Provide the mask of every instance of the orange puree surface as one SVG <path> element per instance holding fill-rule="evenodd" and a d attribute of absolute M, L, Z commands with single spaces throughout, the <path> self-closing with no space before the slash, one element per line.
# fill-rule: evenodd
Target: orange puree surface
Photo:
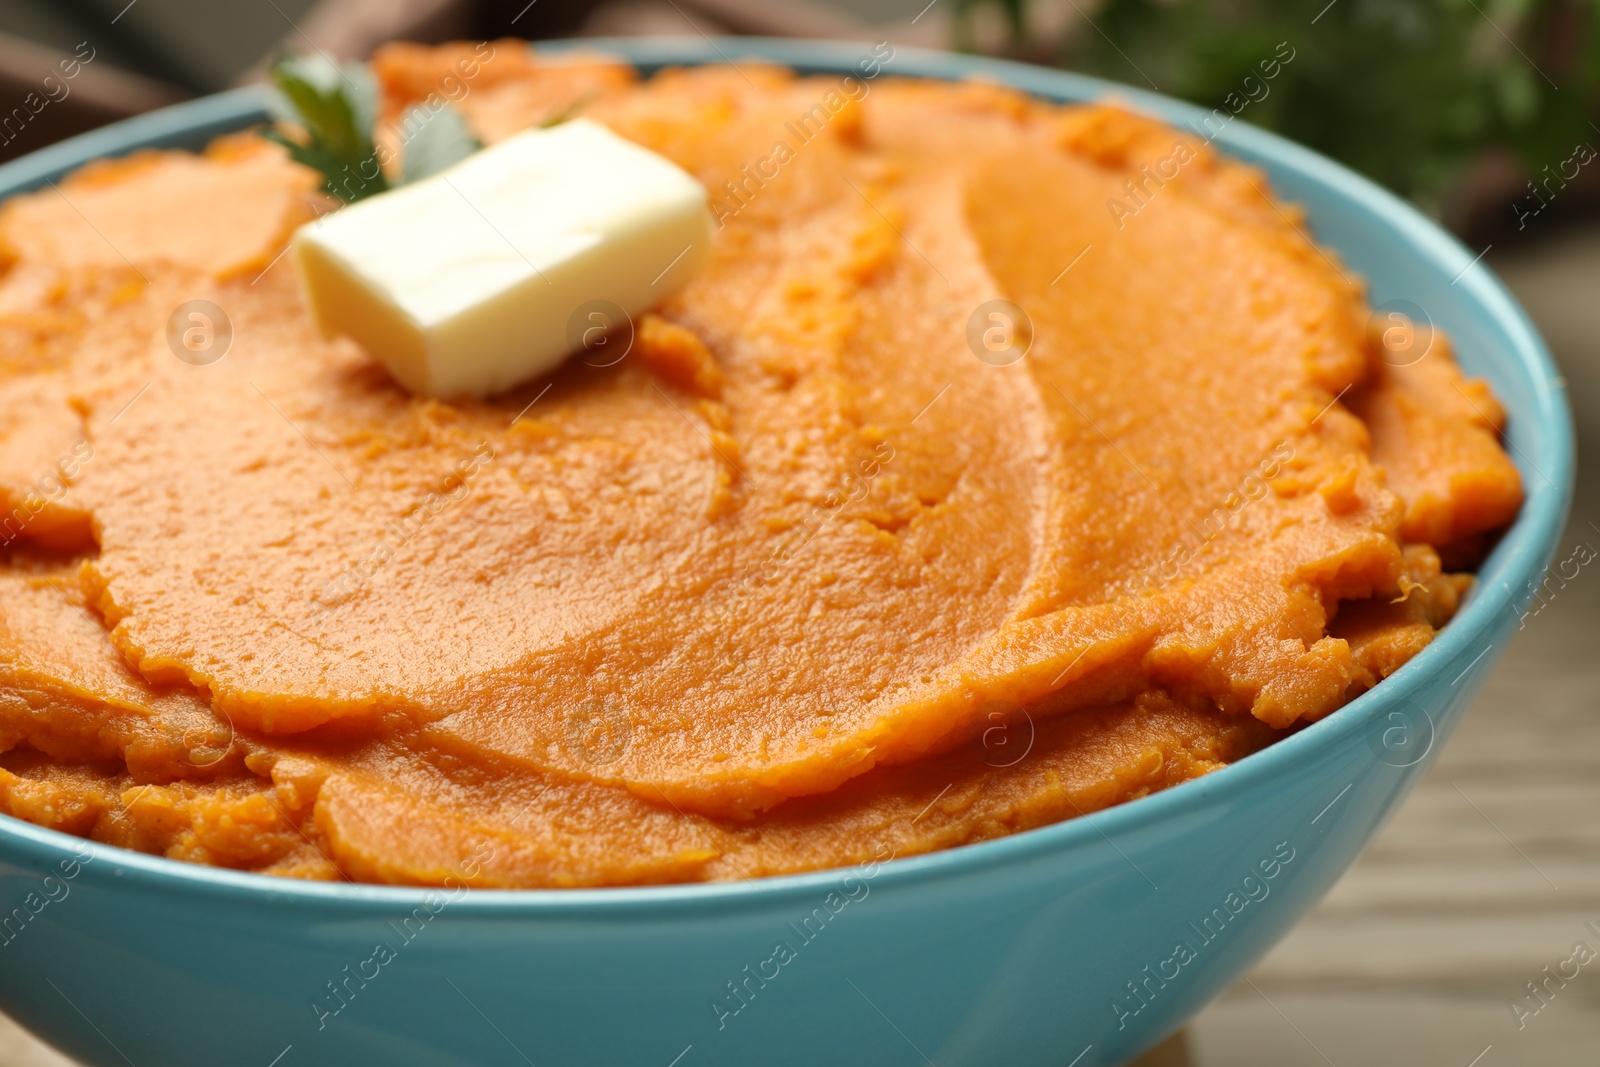
<path fill-rule="evenodd" d="M 492 401 L 451 404 L 409 396 L 362 350 L 311 328 L 282 248 L 291 229 L 326 209 L 314 176 L 250 133 L 226 138 L 201 156 L 163 151 L 100 164 L 0 208 L 0 553 L 0 812 L 175 858 L 285 875 L 423 884 L 570 886 L 755 877 L 951 847 L 1073 817 L 1203 775 L 1335 710 L 1412 657 L 1454 613 L 1472 567 L 1519 508 L 1522 486 L 1498 441 L 1503 415 L 1486 386 L 1462 377 L 1441 334 L 1411 366 L 1392 366 L 1354 279 L 1252 171 L 1189 136 L 1109 106 L 1050 106 L 990 85 L 802 78 L 759 64 L 667 72 L 646 81 L 604 57 L 547 63 L 500 41 L 490 47 L 392 45 L 373 61 L 391 122 L 473 57 L 474 85 L 457 106 L 489 142 L 572 108 L 673 159 L 706 183 L 719 222 L 709 265 L 683 292 L 638 321 L 624 359 L 574 359 L 553 376 Z M 167 319 L 187 300 L 213 301 L 232 324 L 231 348 L 207 366 L 174 358 Z M 1026 356 L 1008 363 L 968 340 L 975 309 L 1000 298 L 1023 308 L 1033 324 Z"/>

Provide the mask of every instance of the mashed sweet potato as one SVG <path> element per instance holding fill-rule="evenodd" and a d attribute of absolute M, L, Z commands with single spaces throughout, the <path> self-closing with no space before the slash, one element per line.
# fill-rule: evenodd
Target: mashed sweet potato
<path fill-rule="evenodd" d="M 408 396 L 359 347 L 315 334 L 281 251 L 291 229 L 327 209 L 315 177 L 248 133 L 198 155 L 162 151 L 99 164 L 0 209 L 0 542 L 0 812 L 175 858 L 287 875 L 423 884 L 570 886 L 754 877 L 946 848 L 1076 816 L 1202 775 L 1334 710 L 1405 663 L 1454 612 L 1475 558 L 1521 504 L 1520 480 L 1497 440 L 1502 415 L 1484 385 L 1462 378 L 1441 335 L 1414 366 L 1386 363 L 1358 283 L 1251 171 L 1186 135 L 1109 106 L 1054 107 L 989 85 L 804 77 L 756 64 L 663 73 L 647 81 L 606 58 L 544 63 L 508 42 L 492 48 L 391 46 L 374 63 L 393 122 L 470 57 L 476 81 L 457 106 L 487 141 L 576 107 L 700 176 L 719 221 L 710 265 L 683 293 L 638 322 L 625 359 L 572 361 L 551 378 L 494 401 L 451 404 Z M 167 339 L 173 309 L 199 299 L 224 309 L 233 343 L 215 363 L 176 359 Z M 975 310 L 1003 298 L 1028 313 L 1032 342 L 1022 359 L 988 360 L 968 341 Z"/>

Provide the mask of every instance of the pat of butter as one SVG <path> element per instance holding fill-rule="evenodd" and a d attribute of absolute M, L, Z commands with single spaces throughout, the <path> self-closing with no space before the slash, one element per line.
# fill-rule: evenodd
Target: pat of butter
<path fill-rule="evenodd" d="M 326 336 L 348 335 L 386 365 L 400 383 L 415 393 L 448 398 L 500 393 L 557 367 L 575 347 L 572 338 L 599 321 L 581 312 L 604 300 L 632 316 L 650 308 L 684 285 L 710 254 L 711 224 L 705 188 L 672 162 L 590 120 L 578 119 L 551 128 L 526 131 L 477 153 L 436 176 L 355 203 L 297 230 L 292 244 L 300 279 L 314 321 Z"/>

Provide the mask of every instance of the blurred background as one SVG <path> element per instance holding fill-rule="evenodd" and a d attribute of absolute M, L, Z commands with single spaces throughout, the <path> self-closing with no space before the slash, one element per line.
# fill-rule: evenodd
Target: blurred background
<path fill-rule="evenodd" d="M 1600 201 L 1600 168 L 1587 168 L 1578 148 L 1600 139 L 1595 106 L 1600 80 L 1600 2 L 1589 0 L 932 0 L 404 0 L 0 0 L 0 89 L 21 100 L 53 61 L 84 45 L 96 56 L 67 98 L 52 102 L 15 138 L 0 126 L 0 161 L 111 119 L 251 79 L 279 47 L 362 60 L 383 40 L 720 33 L 865 39 L 984 52 L 1080 70 L 1215 107 L 1224 103 L 1280 41 L 1296 55 L 1250 109 L 1249 120 L 1284 133 L 1377 179 L 1473 239 L 1516 241 L 1532 224 L 1589 215 Z"/>
<path fill-rule="evenodd" d="M 1237 110 L 1241 86 L 1252 98 L 1241 119 L 1273 129 L 1373 177 L 1451 228 L 1506 280 L 1539 324 L 1562 366 L 1578 420 L 1581 450 L 1592 457 L 1600 424 L 1600 98 L 1600 0 L 502 0 L 0 0 L 0 101 L 19 105 L 0 117 L 0 163 L 109 121 L 259 78 L 267 58 L 284 49 L 360 60 L 387 39 L 734 34 L 845 38 L 974 51 L 1078 70 L 1218 108 Z M 1600 960 L 1557 988 L 1534 1017 L 1510 1009 L 1582 942 L 1600 947 L 1600 577 L 1583 570 L 1521 631 L 1470 717 L 1384 833 L 1309 919 L 1144 1067 L 1369 1067 L 1550 1065 L 1600 1063 Z M 1582 543 L 1600 550 L 1600 486 L 1584 478 L 1558 560 Z M 66 1063 L 0 1018 L 0 1067 L 62 1067 Z M 41 77 L 69 56 L 81 62 L 79 77 L 42 99 Z M 1247 80 L 1282 41 L 1295 53 L 1269 85 Z"/>

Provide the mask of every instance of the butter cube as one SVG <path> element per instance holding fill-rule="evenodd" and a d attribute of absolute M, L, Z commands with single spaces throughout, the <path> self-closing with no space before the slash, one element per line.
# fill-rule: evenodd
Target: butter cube
<path fill-rule="evenodd" d="M 550 128 L 525 131 L 475 154 L 440 174 L 355 203 L 300 228 L 293 237 L 294 258 L 312 317 L 325 336 L 348 335 L 386 365 L 396 379 L 414 393 L 450 398 L 500 393 L 557 367 L 573 349 L 569 324 L 585 305 L 607 300 L 633 316 L 656 305 L 687 282 L 709 256 L 712 224 L 704 187 L 672 162 L 590 120 L 578 119 Z"/>

